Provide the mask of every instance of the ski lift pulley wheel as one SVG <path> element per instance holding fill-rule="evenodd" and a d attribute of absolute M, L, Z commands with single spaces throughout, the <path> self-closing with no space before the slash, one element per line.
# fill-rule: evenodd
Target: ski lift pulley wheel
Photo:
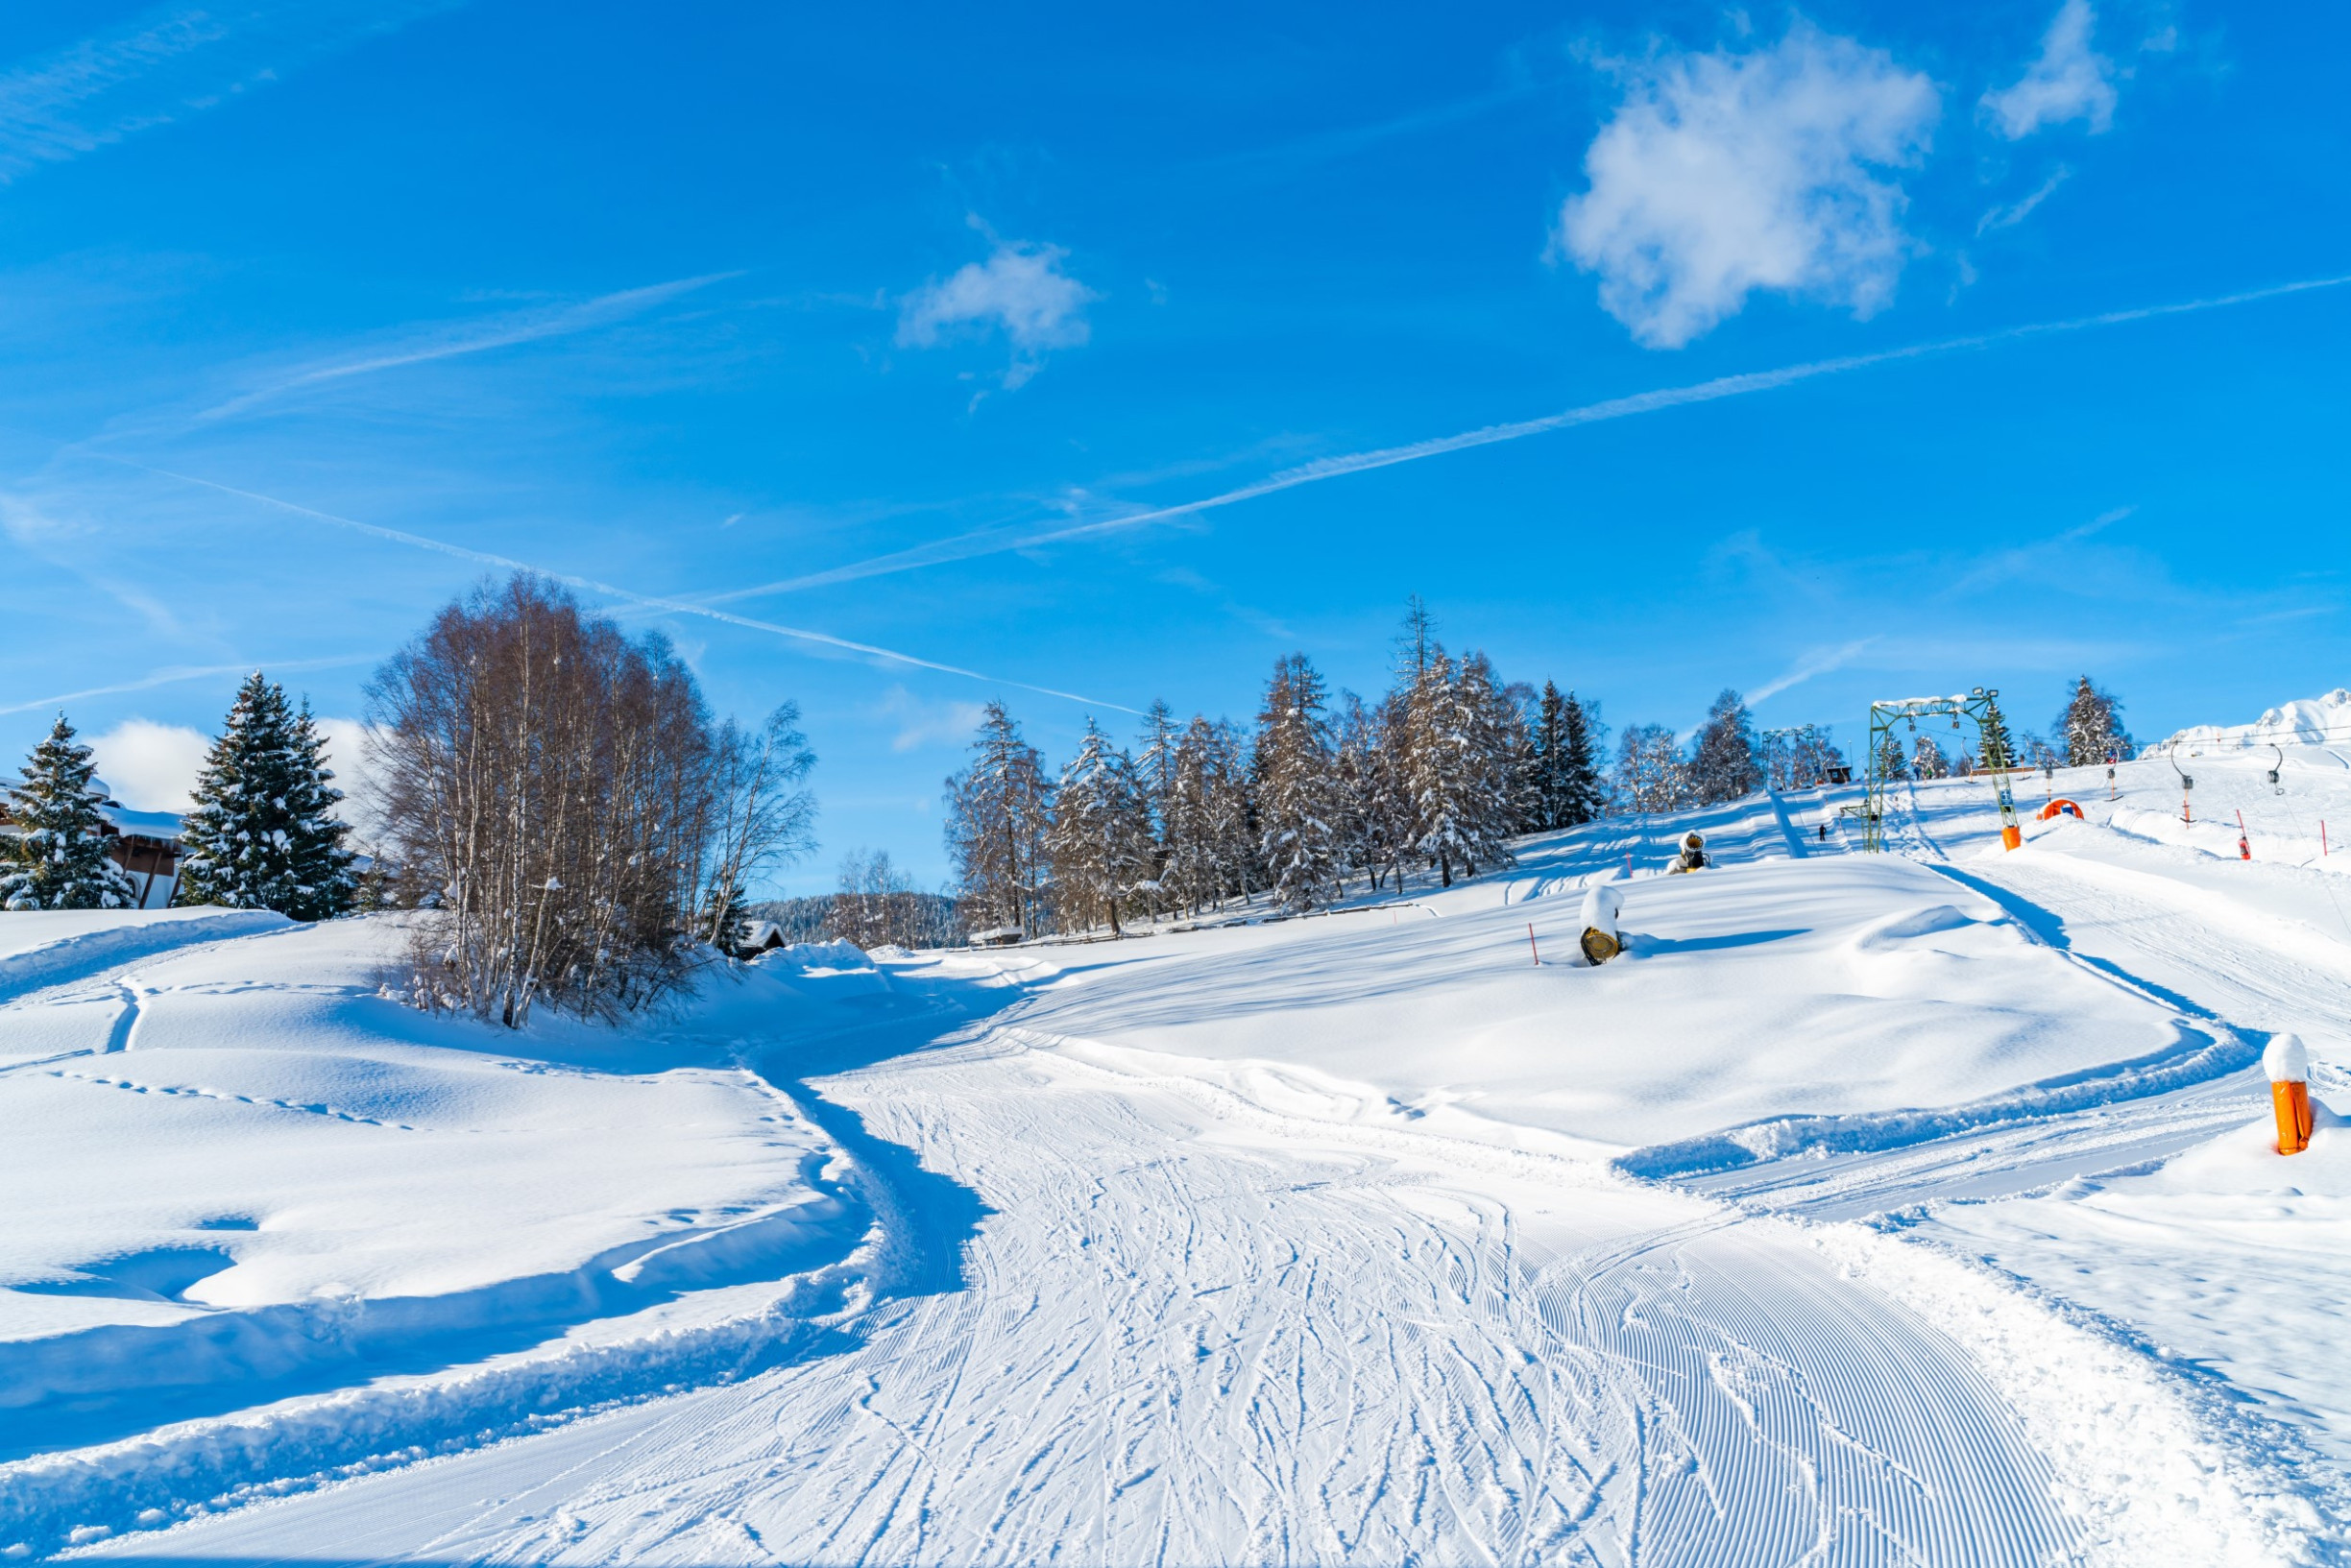
<path fill-rule="evenodd" d="M 1580 946 L 1588 963 L 1596 967 L 1620 954 L 1624 949 L 1620 939 L 1596 928 L 1587 928 L 1582 934 Z"/>

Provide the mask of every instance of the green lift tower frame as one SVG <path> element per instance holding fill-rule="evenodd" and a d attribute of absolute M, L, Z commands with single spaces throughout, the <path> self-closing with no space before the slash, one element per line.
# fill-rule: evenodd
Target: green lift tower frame
<path fill-rule="evenodd" d="M 1900 724 L 1914 733 L 1921 718 L 1950 716 L 1953 728 L 1960 728 L 1962 720 L 1972 720 L 1977 727 L 1979 758 L 1983 756 L 1982 734 L 1989 717 L 1996 712 L 1997 690 L 1979 687 L 1965 694 L 1872 702 L 1870 712 L 1870 734 L 1864 802 L 1858 807 L 1843 807 L 1840 812 L 1863 817 L 1865 852 L 1883 851 L 1884 800 L 1891 781 L 1882 770 L 1883 744 Z M 2014 849 L 2022 837 L 2010 788 L 2010 758 L 1998 754 L 1984 759 L 2000 809 L 2004 846 Z"/>

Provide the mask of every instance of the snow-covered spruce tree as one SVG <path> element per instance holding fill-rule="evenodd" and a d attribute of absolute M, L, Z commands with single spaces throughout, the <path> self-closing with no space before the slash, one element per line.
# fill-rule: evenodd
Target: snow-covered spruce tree
<path fill-rule="evenodd" d="M 1342 692 L 1334 726 L 1334 775 L 1346 864 L 1362 871 L 1372 890 L 1379 890 L 1390 865 L 1397 863 L 1402 853 L 1408 817 L 1394 761 L 1394 752 L 1386 729 L 1386 708 L 1371 708 L 1351 692 Z"/>
<path fill-rule="evenodd" d="M 1342 853 L 1322 683 L 1302 652 L 1277 660 L 1259 716 L 1256 747 L 1260 856 L 1267 869 L 1271 892 L 1285 909 L 1306 910 L 1330 903 L 1341 891 Z"/>
<path fill-rule="evenodd" d="M 1106 923 L 1114 938 L 1121 933 L 1120 912 L 1134 888 L 1149 879 L 1153 846 L 1143 796 L 1131 760 L 1112 744 L 1089 716 L 1078 749 L 1060 776 L 1045 841 L 1061 929 L 1075 931 Z"/>
<path fill-rule="evenodd" d="M 946 846 L 959 884 L 963 916 L 973 930 L 1012 928 L 1033 935 L 1050 917 L 1050 867 L 1043 844 L 1052 807 L 1052 790 L 1039 753 L 1028 743 L 1000 701 L 987 704 L 967 767 L 946 781 Z"/>
<path fill-rule="evenodd" d="M 1760 783 L 1753 727 L 1743 697 L 1734 689 L 1725 688 L 1716 698 L 1694 739 L 1690 767 L 1692 788 L 1698 804 L 1717 804 L 1735 800 L 1756 790 Z"/>
<path fill-rule="evenodd" d="M 1599 760 L 1606 732 L 1599 719 L 1598 704 L 1583 702 L 1572 689 L 1566 696 L 1563 712 L 1564 756 L 1562 765 L 1563 788 L 1561 827 L 1577 827 L 1595 820 L 1606 810 L 1607 790 Z"/>
<path fill-rule="evenodd" d="M 1205 716 L 1195 715 L 1176 741 L 1169 797 L 1161 811 L 1162 856 L 1158 878 L 1165 894 L 1174 906 L 1187 908 L 1195 915 L 1221 897 L 1222 887 L 1214 855 L 1215 842 L 1210 805 L 1210 754 L 1217 737 Z"/>
<path fill-rule="evenodd" d="M 1552 682 L 1545 681 L 1533 732 L 1535 813 L 1537 830 L 1547 832 L 1568 827 L 1566 802 L 1566 699 Z"/>
<path fill-rule="evenodd" d="M 297 825 L 289 832 L 298 905 L 281 911 L 298 920 L 329 919 L 351 911 L 358 903 L 359 878 L 354 868 L 358 856 L 344 846 L 351 828 L 335 814 L 346 793 L 332 784 L 336 775 L 328 766 L 327 739 L 319 732 L 306 697 L 295 717 L 296 753 L 306 764 L 299 783 Z"/>
<path fill-rule="evenodd" d="M 1987 699 L 1980 730 L 1980 765 L 1987 770 L 2012 769 L 2020 765 L 2020 758 L 2004 718 L 1996 701 Z"/>
<path fill-rule="evenodd" d="M 1909 760 L 1913 776 L 1920 780 L 1933 780 L 1948 777 L 1951 771 L 1949 760 L 1932 736 L 1921 733 L 1912 750 Z"/>
<path fill-rule="evenodd" d="M 135 882 L 109 856 L 109 825 L 102 808 L 116 804 L 95 785 L 91 749 L 75 743 L 76 733 L 61 713 L 48 736 L 35 747 L 17 784 L 5 788 L 7 830 L 0 837 L 0 907 L 12 911 L 109 909 L 134 907 L 138 898 Z"/>
<path fill-rule="evenodd" d="M 2132 745 L 2120 721 L 2121 704 L 2112 694 L 2099 688 L 2087 674 L 2081 676 L 2068 705 L 2051 727 L 2063 759 L 2061 765 L 2075 766 L 2097 765 L 2127 757 Z"/>
<path fill-rule="evenodd" d="M 354 856 L 341 845 L 350 829 L 332 814 L 342 797 L 325 761 L 325 744 L 305 705 L 298 713 L 289 706 L 282 688 L 255 670 L 242 685 L 193 788 L 194 808 L 183 817 L 182 839 L 186 854 L 175 902 L 277 911 L 305 921 L 330 918 L 350 910 L 355 898 Z"/>

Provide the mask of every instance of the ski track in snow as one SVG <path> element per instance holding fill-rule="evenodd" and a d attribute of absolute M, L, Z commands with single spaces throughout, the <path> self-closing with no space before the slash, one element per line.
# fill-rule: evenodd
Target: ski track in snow
<path fill-rule="evenodd" d="M 873 1267 L 879 1299 L 829 1319 L 823 1345 L 742 1381 L 624 1405 L 566 1426 L 99 1548 L 98 1555 L 181 1561 L 292 1558 L 519 1564 L 1430 1562 L 1627 1565 L 2328 1560 L 2339 1537 L 2255 1471 L 2262 1434 L 2213 1400 L 2201 1404 L 2107 1328 L 1900 1236 L 1904 1212 L 1923 1203 L 2007 1195 L 2159 1159 L 2263 1113 L 2259 1075 L 2237 1071 L 2130 1098 L 1995 1120 L 1918 1143 L 1770 1160 L 1669 1185 L 1632 1182 L 1550 1157 L 1279 1113 L 1180 1072 L 1132 1071 L 1135 1052 L 1066 1052 L 1008 1016 L 961 1035 L 958 1009 L 938 1005 L 932 1030 L 951 1043 L 778 1087 L 850 1151 L 886 1240 Z M 2037 941 L 2214 1030 L 2262 1031 L 2351 1018 L 2351 971 L 2307 932 L 2267 930 L 2249 912 L 2215 942 L 2210 901 L 2155 873 L 2058 855 L 1966 859 L 1913 800 L 1897 844 L 1999 905 Z M 2117 1517 L 2107 1489 L 2169 1464 L 2186 1511 Z M 1821 854 L 1778 801 L 1756 835 L 1762 853 Z M 1594 870 L 1673 835 L 1644 823 L 1593 847 Z M 137 1018 L 133 984 L 95 969 L 74 980 L 120 987 L 122 1045 Z M 2098 1384 L 2051 1386 L 2035 1359 L 2072 1362 Z M 1520 896 L 1566 893 L 1588 878 L 1549 877 Z"/>

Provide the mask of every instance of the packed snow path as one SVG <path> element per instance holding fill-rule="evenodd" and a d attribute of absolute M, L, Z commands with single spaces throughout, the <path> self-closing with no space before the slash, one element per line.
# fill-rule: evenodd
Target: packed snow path
<path fill-rule="evenodd" d="M 962 1288 L 893 1304 L 859 1326 L 860 1343 L 750 1381 L 159 1538 L 155 1555 L 270 1560 L 331 1537 L 348 1556 L 510 1562 L 1177 1563 L 1427 1560 L 1503 1563 L 2042 1562 L 2072 1537 L 2018 1422 L 1950 1344 L 1793 1239 L 1672 1196 L 1573 1182 L 1536 1163 L 1399 1136 L 1326 1143 L 1179 1081 L 1127 1081 L 994 1036 L 860 1073 L 826 1086 L 870 1128 L 977 1189 L 988 1208 Z M 931 1242 L 952 1246 L 957 1217 L 945 1216 Z"/>

